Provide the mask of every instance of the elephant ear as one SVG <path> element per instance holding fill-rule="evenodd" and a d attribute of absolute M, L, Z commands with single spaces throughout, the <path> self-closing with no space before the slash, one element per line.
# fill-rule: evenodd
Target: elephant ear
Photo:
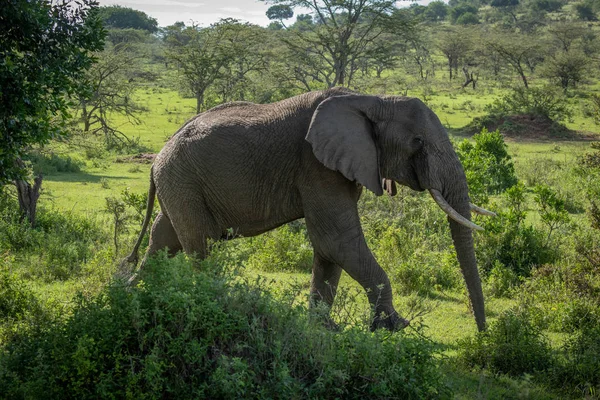
<path fill-rule="evenodd" d="M 320 103 L 313 115 L 306 139 L 312 146 L 313 152 L 317 159 L 328 168 L 340 172 L 348 179 L 361 184 L 379 196 L 383 194 L 382 182 L 379 173 L 379 169 L 376 144 L 374 139 L 375 135 L 372 118 L 374 112 L 380 105 L 381 100 L 374 96 L 347 95 L 331 97 Z"/>

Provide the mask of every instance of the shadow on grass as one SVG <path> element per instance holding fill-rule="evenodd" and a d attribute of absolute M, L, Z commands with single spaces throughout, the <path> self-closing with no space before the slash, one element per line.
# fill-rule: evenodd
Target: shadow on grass
<path fill-rule="evenodd" d="M 119 180 L 136 180 L 140 178 L 135 177 L 112 175 L 100 175 L 90 174 L 83 172 L 79 172 L 77 173 L 57 173 L 49 175 L 44 176 L 44 180 L 54 182 L 96 183 L 100 183 L 103 179 L 112 181 Z"/>

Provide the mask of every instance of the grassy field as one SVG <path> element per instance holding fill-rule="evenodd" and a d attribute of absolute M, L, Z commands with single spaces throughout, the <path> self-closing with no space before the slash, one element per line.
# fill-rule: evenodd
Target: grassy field
<path fill-rule="evenodd" d="M 63 157 L 71 157 L 79 166 L 79 172 L 46 172 L 40 205 L 44 209 L 100 221 L 107 233 L 99 234 L 94 248 L 103 250 L 87 254 L 87 269 L 101 266 L 96 273 L 88 273 L 64 280 L 36 279 L 31 287 L 46 302 L 67 304 L 75 292 L 83 292 L 90 296 L 99 290 L 114 271 L 115 261 L 127 253 L 139 228 L 137 217 L 131 219 L 127 230 L 121 233 L 119 254 L 113 255 L 110 234 L 114 223 L 110 214 L 105 212 L 106 197 L 120 198 L 125 190 L 138 194 L 147 192 L 150 164 L 134 162 L 129 157 L 133 154 L 119 154 L 103 150 L 100 138 L 84 138 L 92 147 L 83 150 L 71 144 L 53 144 L 48 149 Z M 465 399 L 476 398 L 561 398 L 562 394 L 556 394 L 526 379 L 493 374 L 489 371 L 465 368 L 455 362 L 460 342 L 474 335 L 476 330 L 463 282 L 448 289 L 435 284 L 430 289 L 414 291 L 397 279 L 392 271 L 419 264 L 419 254 L 426 254 L 423 261 L 435 271 L 438 265 L 454 267 L 449 278 L 463 280 L 439 243 L 451 243 L 447 228 L 435 242 L 410 243 L 408 248 L 415 251 L 407 260 L 389 260 L 380 262 L 391 273 L 396 291 L 395 303 L 397 310 L 413 321 L 409 331 L 427 337 L 440 351 L 440 365 L 448 385 L 454 390 L 455 398 Z M 584 219 L 584 198 L 579 181 L 572 179 L 572 171 L 577 161 L 589 148 L 589 140 L 572 141 L 532 140 L 526 138 L 508 140 L 508 150 L 514 161 L 517 174 L 529 188 L 541 183 L 554 187 L 574 204 L 569 215 L 576 221 Z M 150 87 L 137 92 L 136 101 L 147 109 L 140 117 L 140 124 L 131 124 L 123 118 L 115 117 L 124 134 L 139 141 L 138 152 L 157 153 L 170 136 L 194 113 L 194 99 L 183 99 L 176 91 Z M 302 234 L 290 234 L 288 242 L 284 242 L 274 233 L 255 238 L 232 241 L 225 246 L 239 265 L 245 265 L 243 276 L 250 278 L 265 277 L 274 293 L 292 287 L 297 289 L 296 303 L 305 303 L 311 275 L 307 267 L 302 271 L 277 271 L 277 267 L 260 267 L 270 239 L 277 246 L 285 245 L 289 254 L 296 253 L 298 244 L 308 249 L 308 243 Z M 484 113 L 484 106 L 494 101 L 497 91 L 483 89 L 476 92 L 457 90 L 426 95 L 424 100 L 435 110 L 456 141 L 464 140 L 465 136 L 459 129 Z M 333 318 L 347 325 L 362 324 L 369 317 L 369 307 L 361 288 L 344 272 Z M 411 207 L 420 207 L 436 221 L 443 221 L 443 215 L 428 196 L 405 193 L 397 199 L 377 199 L 368 194 L 363 201 L 376 204 L 376 208 L 384 207 L 391 202 L 410 202 Z M 518 296 L 508 297 L 487 295 L 486 312 L 490 323 L 520 303 Z M 576 110 L 575 117 L 567 125 L 571 128 L 599 134 L 600 128 Z M 32 270 L 21 266 L 36 259 L 19 256 L 6 258 L 23 276 L 36 275 Z M 555 349 L 565 344 L 565 334 L 555 331 L 547 331 L 546 336 Z M 374 244 L 376 253 L 384 251 L 376 229 L 366 228 L 368 240 Z M 527 222 L 537 226 L 543 225 L 538 213 L 532 210 L 527 217 Z M 504 206 L 500 196 L 493 196 L 490 208 Z M 305 264 L 310 265 L 310 250 L 297 256 Z M 533 210 L 533 195 L 528 191 L 527 206 Z"/>

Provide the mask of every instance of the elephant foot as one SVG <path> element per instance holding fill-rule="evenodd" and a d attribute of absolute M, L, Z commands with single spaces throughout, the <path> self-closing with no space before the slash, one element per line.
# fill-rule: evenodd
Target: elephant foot
<path fill-rule="evenodd" d="M 378 313 L 374 318 L 371 325 L 371 331 L 383 328 L 393 332 L 401 330 L 408 326 L 410 323 L 410 321 L 405 319 L 400 316 L 397 312 L 393 311 L 394 312 L 388 314 L 384 312 Z"/>

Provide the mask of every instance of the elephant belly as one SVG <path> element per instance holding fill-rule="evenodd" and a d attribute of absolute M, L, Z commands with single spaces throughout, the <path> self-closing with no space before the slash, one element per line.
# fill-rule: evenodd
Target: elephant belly
<path fill-rule="evenodd" d="M 223 205 L 220 201 L 215 207 L 211 207 L 213 216 L 218 223 L 224 237 L 239 236 L 249 237 L 258 235 L 305 216 L 304 215 L 300 202 L 264 200 L 259 202 L 255 201 L 240 202 L 230 208 L 220 209 Z"/>

